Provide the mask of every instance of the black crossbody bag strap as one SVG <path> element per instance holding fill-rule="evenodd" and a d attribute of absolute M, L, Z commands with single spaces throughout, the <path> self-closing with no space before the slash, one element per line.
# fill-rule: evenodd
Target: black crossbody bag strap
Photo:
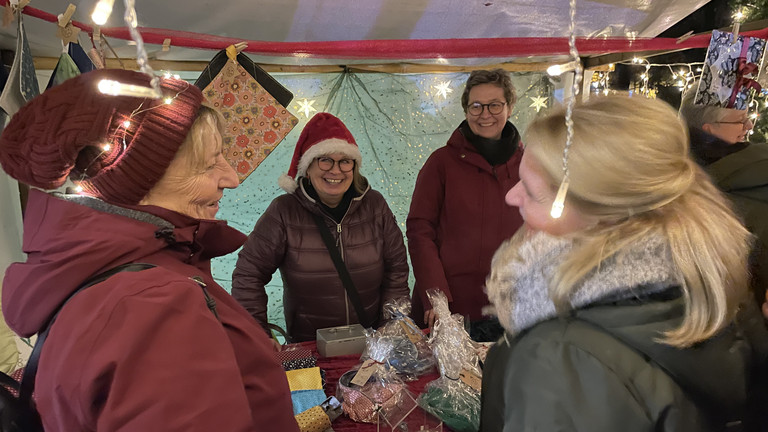
<path fill-rule="evenodd" d="M 19 398 L 20 402 L 26 405 L 32 406 L 31 397 L 34 391 L 35 381 L 41 351 L 50 329 L 59 313 L 69 300 L 82 290 L 105 280 L 118 273 L 126 271 L 131 272 L 137 272 L 155 267 L 155 265 L 143 263 L 127 263 L 119 266 L 93 277 L 85 282 L 64 301 L 42 331 L 38 335 L 34 348 L 25 367 L 19 390 Z"/>
<path fill-rule="evenodd" d="M 365 327 L 371 327 L 374 323 L 370 321 L 362 305 L 357 289 L 356 289 L 346 266 L 344 262 L 327 226 L 324 221 L 322 216 L 312 212 L 312 217 L 317 225 L 322 238 L 327 248 L 349 298 L 354 307 L 361 324 Z"/>

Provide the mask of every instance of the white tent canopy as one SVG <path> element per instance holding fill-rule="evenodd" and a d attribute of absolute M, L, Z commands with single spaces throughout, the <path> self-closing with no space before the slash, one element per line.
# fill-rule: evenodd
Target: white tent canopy
<path fill-rule="evenodd" d="M 258 1 L 228 0 L 192 2 L 185 0 L 136 1 L 138 26 L 170 36 L 172 49 L 160 53 L 160 45 L 147 45 L 148 52 L 157 51 L 156 58 L 164 60 L 210 60 L 212 51 L 181 47 L 173 43 L 190 36 L 209 41 L 225 38 L 269 42 L 377 41 L 388 40 L 441 40 L 479 38 L 549 38 L 566 36 L 569 28 L 569 0 L 262 0 Z M 653 38 L 706 3 L 709 0 L 576 0 L 575 35 L 593 38 Z M 33 56 L 58 57 L 62 44 L 56 36 L 56 25 L 34 17 L 25 17 L 25 25 Z M 254 60 L 261 63 L 304 65 L 355 63 L 374 59 L 343 59 L 301 55 L 254 55 Z M 55 17 L 65 11 L 67 3 L 59 0 L 33 0 L 29 6 Z M 71 2 L 78 8 L 71 19 L 87 26 L 93 25 L 89 17 L 97 0 L 80 0 Z M 103 30 L 106 35 L 112 29 L 125 26 L 123 19 L 124 8 L 120 0 L 116 0 L 113 14 Z M 110 38 L 111 44 L 120 57 L 135 58 L 136 51 L 129 41 Z M 16 35 L 14 26 L 0 29 L 0 49 L 14 49 Z M 450 59 L 451 64 L 469 64 L 501 62 L 511 59 L 463 59 Z M 80 39 L 84 45 L 89 38 L 83 34 Z M 248 47 L 258 52 L 257 42 Z M 436 59 L 420 59 L 428 63 Z M 399 61 L 388 57 L 387 62 Z"/>

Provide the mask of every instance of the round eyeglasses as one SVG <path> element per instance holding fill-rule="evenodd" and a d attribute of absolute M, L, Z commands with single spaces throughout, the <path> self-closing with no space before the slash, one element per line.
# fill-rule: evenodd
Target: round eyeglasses
<path fill-rule="evenodd" d="M 500 102 L 494 102 L 486 104 L 482 104 L 477 102 L 468 105 L 467 111 L 472 115 L 481 115 L 486 106 L 490 114 L 495 115 L 501 114 L 503 110 L 506 103 Z"/>
<path fill-rule="evenodd" d="M 337 161 L 332 158 L 328 157 L 317 157 L 316 160 L 319 168 L 324 171 L 329 171 L 333 169 L 334 165 L 338 164 L 340 171 L 345 173 L 349 172 L 353 170 L 355 165 L 355 160 L 351 159 L 341 159 Z"/>

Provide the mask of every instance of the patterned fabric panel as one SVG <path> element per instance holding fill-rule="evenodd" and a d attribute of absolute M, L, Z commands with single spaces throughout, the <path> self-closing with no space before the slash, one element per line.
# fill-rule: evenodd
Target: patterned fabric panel
<path fill-rule="evenodd" d="M 226 128 L 223 140 L 223 153 L 238 175 L 241 184 L 272 151 L 278 144 L 298 123 L 298 119 L 277 102 L 242 66 L 230 60 L 203 91 L 206 100 L 221 112 L 226 122 Z"/>

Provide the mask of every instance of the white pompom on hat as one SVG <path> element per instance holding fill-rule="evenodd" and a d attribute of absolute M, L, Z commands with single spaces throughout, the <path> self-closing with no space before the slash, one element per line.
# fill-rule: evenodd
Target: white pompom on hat
<path fill-rule="evenodd" d="M 357 144 L 353 136 L 340 119 L 329 113 L 321 112 L 312 117 L 302 131 L 295 148 L 289 171 L 279 177 L 278 182 L 279 186 L 288 193 L 293 193 L 298 187 L 297 179 L 306 176 L 306 171 L 315 158 L 335 153 L 341 153 L 355 160 L 357 167 L 361 166 L 362 158 Z"/>

